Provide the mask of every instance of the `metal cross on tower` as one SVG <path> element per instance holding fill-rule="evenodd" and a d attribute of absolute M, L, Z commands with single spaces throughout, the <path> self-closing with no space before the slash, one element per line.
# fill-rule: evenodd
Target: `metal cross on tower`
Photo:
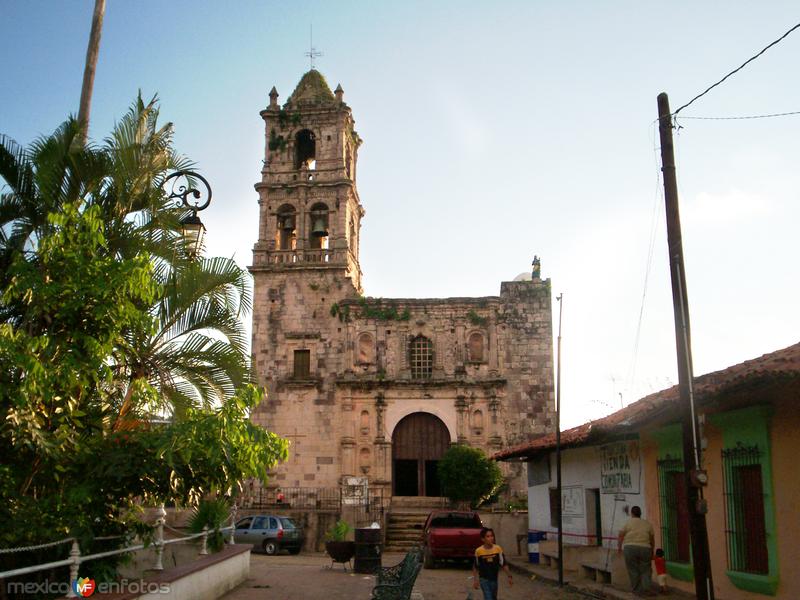
<path fill-rule="evenodd" d="M 314 59 L 324 55 L 313 47 L 313 24 L 310 28 L 310 50 L 304 54 L 309 57 L 310 61 L 310 69 L 315 69 L 314 63 Z"/>

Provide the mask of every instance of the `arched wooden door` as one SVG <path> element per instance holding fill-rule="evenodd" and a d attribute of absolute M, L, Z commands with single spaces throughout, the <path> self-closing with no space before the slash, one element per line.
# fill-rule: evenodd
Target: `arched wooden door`
<path fill-rule="evenodd" d="M 438 462 L 450 446 L 450 437 L 448 429 L 439 418 L 429 413 L 417 412 L 404 417 L 397 425 L 393 433 L 392 441 L 393 467 L 393 484 L 394 496 L 440 496 L 440 490 L 437 470 Z"/>

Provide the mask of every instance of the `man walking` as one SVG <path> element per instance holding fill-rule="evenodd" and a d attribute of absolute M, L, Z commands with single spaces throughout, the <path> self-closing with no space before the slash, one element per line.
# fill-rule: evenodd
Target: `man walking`
<path fill-rule="evenodd" d="M 656 594 L 652 589 L 651 574 L 651 563 L 654 546 L 654 530 L 652 524 L 641 518 L 641 510 L 639 506 L 633 506 L 630 511 L 631 517 L 627 523 L 621 528 L 618 538 L 619 544 L 619 552 L 623 553 L 626 567 L 634 594 L 641 596 L 651 596 Z"/>

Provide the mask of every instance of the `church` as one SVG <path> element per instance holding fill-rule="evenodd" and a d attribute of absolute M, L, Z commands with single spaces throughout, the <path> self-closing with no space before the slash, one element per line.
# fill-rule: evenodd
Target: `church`
<path fill-rule="evenodd" d="M 259 198 L 258 238 L 253 251 L 254 302 L 252 338 L 253 365 L 258 383 L 267 389 L 267 397 L 252 416 L 253 421 L 290 440 L 290 459 L 277 466 L 266 487 L 273 490 L 283 487 L 339 488 L 346 482 L 359 481 L 387 496 L 440 496 L 436 465 L 451 444 L 468 444 L 490 454 L 554 429 L 553 357 L 550 281 L 541 279 L 537 259 L 531 275 L 500 283 L 499 296 L 456 298 L 373 298 L 365 296 L 359 259 L 360 234 L 365 211 L 357 190 L 358 155 L 362 142 L 340 84 L 332 91 L 321 74 L 314 68 L 305 74 L 282 106 L 273 86 L 267 107 L 259 113 L 265 122 L 265 155 L 260 181 L 255 185 Z M 503 465 L 512 490 L 527 490 L 522 465 Z"/>

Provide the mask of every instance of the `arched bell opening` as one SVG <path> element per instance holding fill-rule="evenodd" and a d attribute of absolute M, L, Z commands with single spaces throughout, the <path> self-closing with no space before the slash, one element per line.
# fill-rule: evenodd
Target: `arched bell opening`
<path fill-rule="evenodd" d="M 329 208 L 323 203 L 317 203 L 312 206 L 310 211 L 309 246 L 312 249 L 323 249 L 328 248 L 329 232 Z"/>
<path fill-rule="evenodd" d="M 280 207 L 277 212 L 276 245 L 279 250 L 292 250 L 296 249 L 296 237 L 297 217 L 295 208 L 291 205 L 285 204 Z"/>
<path fill-rule="evenodd" d="M 311 131 L 307 129 L 303 129 L 295 135 L 295 159 L 294 168 L 299 169 L 304 166 L 310 170 L 316 169 L 316 143 L 315 134 Z"/>

